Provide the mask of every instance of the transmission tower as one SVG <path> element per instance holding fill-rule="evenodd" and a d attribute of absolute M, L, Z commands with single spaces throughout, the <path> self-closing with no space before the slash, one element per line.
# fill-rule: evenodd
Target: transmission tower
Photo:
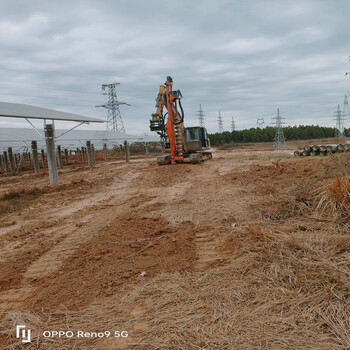
<path fill-rule="evenodd" d="M 199 110 L 197 112 L 199 122 L 199 126 L 201 127 L 205 127 L 204 120 L 205 118 L 204 117 L 205 115 L 203 109 L 202 111 L 201 103 L 199 106 Z"/>
<path fill-rule="evenodd" d="M 257 127 L 262 129 L 264 124 L 265 124 L 264 118 L 257 118 L 257 122 L 255 123 L 259 126 Z"/>
<path fill-rule="evenodd" d="M 285 138 L 283 132 L 283 126 L 284 122 L 282 120 L 287 118 L 285 118 L 281 117 L 280 112 L 278 107 L 276 117 L 272 118 L 276 120 L 273 124 L 275 124 L 276 131 L 274 149 L 277 150 L 285 150 L 286 148 Z"/>
<path fill-rule="evenodd" d="M 234 131 L 236 130 L 235 121 L 234 122 L 234 117 L 232 117 L 231 126 L 231 130 Z"/>
<path fill-rule="evenodd" d="M 348 100 L 347 95 L 344 95 L 344 99 L 343 114 L 344 120 L 345 120 L 350 117 L 350 113 Z"/>
<path fill-rule="evenodd" d="M 344 115 L 342 111 L 340 109 L 340 105 L 338 104 L 337 112 L 336 110 L 334 113 L 334 118 L 336 122 L 336 126 L 335 137 L 339 138 L 341 137 L 345 137 L 344 128 Z"/>
<path fill-rule="evenodd" d="M 107 88 L 109 93 L 103 93 L 104 95 L 108 95 L 108 100 L 107 104 L 96 106 L 97 107 L 103 107 L 108 110 L 106 130 L 125 133 L 125 130 L 121 114 L 119 107 L 120 105 L 125 104 L 130 106 L 130 104 L 123 102 L 119 102 L 117 97 L 116 90 L 116 86 L 121 84 L 119 83 L 112 83 L 110 84 L 103 84 L 102 89 L 104 92 Z"/>
<path fill-rule="evenodd" d="M 221 112 L 219 110 L 218 123 L 218 132 L 221 133 L 223 132 L 223 120 L 221 116 Z"/>

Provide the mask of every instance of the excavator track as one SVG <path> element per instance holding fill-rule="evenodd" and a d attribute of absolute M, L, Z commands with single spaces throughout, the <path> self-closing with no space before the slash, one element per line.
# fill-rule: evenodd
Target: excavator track
<path fill-rule="evenodd" d="M 163 156 L 158 156 L 157 159 L 157 164 L 160 165 L 166 165 L 171 163 L 171 156 L 169 155 L 165 155 Z"/>
<path fill-rule="evenodd" d="M 194 153 L 189 156 L 189 160 L 191 164 L 197 164 L 201 162 L 203 162 L 207 160 L 212 159 L 212 153 L 210 152 L 202 152 L 198 153 Z"/>

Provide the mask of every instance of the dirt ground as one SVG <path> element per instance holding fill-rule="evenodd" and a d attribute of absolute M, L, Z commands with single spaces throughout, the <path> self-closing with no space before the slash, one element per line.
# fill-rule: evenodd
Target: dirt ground
<path fill-rule="evenodd" d="M 0 325 L 0 345 L 5 349 L 296 349 L 350 349 L 350 246 L 349 217 L 328 189 L 340 177 L 350 173 L 350 153 L 321 157 L 293 158 L 291 150 L 274 152 L 270 145 L 253 144 L 215 152 L 212 160 L 198 165 L 184 164 L 158 167 L 153 157 L 133 159 L 128 163 L 121 161 L 100 161 L 91 169 L 81 163 L 68 166 L 59 171 L 60 184 L 54 188 L 48 187 L 48 176 L 45 170 L 38 176 L 29 171 L 16 175 L 0 174 L 0 310 L 2 319 Z M 54 330 L 96 332 L 128 331 L 128 337 L 103 336 L 99 337 L 44 337 L 42 332 Z M 32 330 L 32 342 L 26 345 L 14 336 L 17 324 L 24 324 Z M 289 144 L 292 150 L 309 143 L 303 141 Z"/>

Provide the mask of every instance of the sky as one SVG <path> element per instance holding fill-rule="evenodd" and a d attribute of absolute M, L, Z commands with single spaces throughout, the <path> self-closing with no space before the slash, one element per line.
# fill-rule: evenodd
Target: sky
<path fill-rule="evenodd" d="M 278 107 L 286 125 L 310 124 L 335 127 L 333 116 L 338 104 L 343 108 L 345 94 L 350 95 L 350 75 L 344 75 L 349 69 L 350 4 L 349 0 L 277 0 L 186 1 L 132 0 L 0 0 L 0 48 L 1 52 L 0 71 L 0 101 L 26 104 L 65 111 L 106 120 L 108 110 L 94 107 L 107 102 L 107 96 L 102 94 L 101 84 L 119 82 L 117 93 L 119 100 L 130 104 L 120 106 L 126 132 L 133 134 L 149 134 L 149 119 L 155 111 L 155 101 L 159 88 L 170 75 L 174 80 L 174 89 L 181 89 L 186 126 L 198 126 L 198 112 L 200 103 L 205 113 L 205 125 L 210 133 L 218 131 L 218 115 L 220 110 L 225 130 L 231 130 L 231 121 L 233 116 L 237 129 L 256 127 L 257 118 L 264 118 L 265 126 L 272 124 Z M 0 127 L 30 127 L 24 120 L 0 118 Z M 71 128 L 75 123 L 63 122 L 58 127 Z M 95 129 L 105 128 L 104 124 L 84 127 Z M 348 116 L 344 126 L 350 127 L 350 120 Z"/>

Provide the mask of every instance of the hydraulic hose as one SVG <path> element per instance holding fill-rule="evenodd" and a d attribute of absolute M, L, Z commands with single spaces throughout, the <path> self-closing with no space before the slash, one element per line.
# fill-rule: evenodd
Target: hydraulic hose
<path fill-rule="evenodd" d="M 176 125 L 183 123 L 184 119 L 184 113 L 181 102 L 182 101 L 178 100 L 181 112 L 181 120 L 177 123 L 173 123 Z"/>

